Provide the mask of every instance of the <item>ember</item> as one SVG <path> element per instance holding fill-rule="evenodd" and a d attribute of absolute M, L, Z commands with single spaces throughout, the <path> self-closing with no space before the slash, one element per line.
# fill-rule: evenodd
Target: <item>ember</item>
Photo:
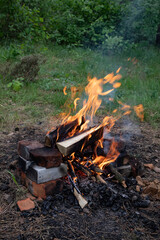
<path fill-rule="evenodd" d="M 61 125 L 55 129 L 51 129 L 46 135 L 45 144 L 21 141 L 18 145 L 18 151 L 20 158 L 19 162 L 20 164 L 21 170 L 25 172 L 26 177 L 38 184 L 50 181 L 57 181 L 65 176 L 68 176 L 68 181 L 77 200 L 82 209 L 89 203 L 84 198 L 78 186 L 79 182 L 78 178 L 82 178 L 85 176 L 92 178 L 108 186 L 108 189 L 115 194 L 117 192 L 109 186 L 108 180 L 112 178 L 119 182 L 124 188 L 128 187 L 125 181 L 125 177 L 130 175 L 133 172 L 135 172 L 135 166 L 131 163 L 129 158 L 125 152 L 125 149 L 123 141 L 110 136 L 109 134 L 116 121 L 120 119 L 120 117 L 130 114 L 134 110 L 139 118 L 143 121 L 143 107 L 141 104 L 137 106 L 132 107 L 123 103 L 118 101 L 120 107 L 115 109 L 112 113 L 117 115 L 111 116 L 105 116 L 102 122 L 98 125 L 94 125 L 94 117 L 102 102 L 102 97 L 108 95 L 109 101 L 115 101 L 110 95 L 113 91 L 121 86 L 120 80 L 122 76 L 119 74 L 120 68 L 116 71 L 116 75 L 113 73 L 109 74 L 102 79 L 92 78 L 88 77 L 88 84 L 85 89 L 88 99 L 83 101 L 83 107 L 73 116 L 70 115 L 71 111 L 64 117 Z M 74 102 L 74 112 L 78 104 L 79 98 L 75 98 L 77 89 L 72 86 L 72 98 Z M 54 183 L 52 188 L 48 187 L 51 191 L 43 190 L 45 191 L 44 196 L 49 195 L 54 192 L 55 185 L 58 190 L 56 183 Z M 109 85 L 110 89 L 106 91 L 103 91 L 103 86 L 107 84 Z M 67 95 L 66 86 L 63 91 L 65 95 Z M 121 197 L 126 197 L 123 193 Z"/>

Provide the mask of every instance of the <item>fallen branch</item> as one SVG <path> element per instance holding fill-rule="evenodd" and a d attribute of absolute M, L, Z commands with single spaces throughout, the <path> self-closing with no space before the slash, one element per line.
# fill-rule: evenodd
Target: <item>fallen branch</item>
<path fill-rule="evenodd" d="M 120 173 L 116 170 L 117 169 L 113 167 L 112 162 L 108 167 L 113 174 L 114 174 L 116 179 L 117 179 L 120 184 L 121 182 L 121 185 L 125 188 L 128 186 L 126 185 L 124 177 L 120 174 L 122 173 Z"/>

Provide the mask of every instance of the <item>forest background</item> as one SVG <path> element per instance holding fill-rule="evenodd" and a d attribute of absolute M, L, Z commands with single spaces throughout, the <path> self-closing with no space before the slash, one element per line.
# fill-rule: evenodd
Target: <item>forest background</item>
<path fill-rule="evenodd" d="M 74 86 L 83 88 L 87 82 L 87 75 L 89 74 L 93 77 L 103 77 L 109 73 L 114 72 L 122 65 L 122 85 L 114 97 L 116 101 L 120 100 L 132 105 L 143 104 L 145 112 L 145 120 L 155 126 L 158 126 L 160 119 L 160 37 L 160 4 L 159 0 L 114 0 L 97 0 L 93 1 L 89 0 L 48 0 L 44 1 L 40 0 L 0 0 L 0 80 L 1 84 L 0 97 L 0 121 L 2 129 L 6 126 L 11 127 L 19 121 L 31 123 L 45 120 L 58 113 L 62 112 L 66 108 L 65 101 L 71 108 L 73 103 L 69 101 L 71 94 L 70 87 Z M 100 109 L 101 113 L 114 109 L 116 103 L 107 103 L 104 108 Z M 67 86 L 67 95 L 63 95 L 63 88 Z"/>

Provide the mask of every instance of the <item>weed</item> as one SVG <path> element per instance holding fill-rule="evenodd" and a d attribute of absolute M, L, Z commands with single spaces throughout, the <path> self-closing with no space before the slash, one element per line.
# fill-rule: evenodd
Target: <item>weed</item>
<path fill-rule="evenodd" d="M 13 89 L 14 91 L 18 91 L 25 85 L 23 84 L 24 78 L 22 77 L 18 77 L 20 78 L 13 79 L 12 82 L 8 83 L 7 86 L 9 88 Z"/>
<path fill-rule="evenodd" d="M 20 189 L 20 187 L 13 173 L 8 170 L 7 169 L 7 174 L 8 172 L 11 176 L 13 181 L 16 185 L 19 191 Z"/>

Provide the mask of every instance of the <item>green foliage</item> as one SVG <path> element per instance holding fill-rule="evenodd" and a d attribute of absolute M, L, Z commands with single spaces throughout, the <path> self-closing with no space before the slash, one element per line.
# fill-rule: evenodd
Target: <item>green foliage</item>
<path fill-rule="evenodd" d="M 1 53 L 1 58 L 7 61 L 16 59 L 16 58 L 22 54 L 22 50 L 19 48 L 20 47 L 14 44 L 10 44 L 9 46 L 5 47 L 3 47 L 3 51 Z"/>
<path fill-rule="evenodd" d="M 0 35 L 1 39 L 14 39 L 24 41 L 28 47 L 34 42 L 44 41 L 49 40 L 57 44 L 65 44 L 74 46 L 99 47 L 102 43 L 112 49 L 118 48 L 119 45 L 123 45 L 127 44 L 122 39 L 128 40 L 134 43 L 145 41 L 149 43 L 155 43 L 158 26 L 160 23 L 160 5 L 159 0 L 137 0 L 133 1 L 127 0 L 122 1 L 118 0 L 93 0 L 45 0 L 0 0 Z M 106 37 L 106 33 L 112 33 Z"/>
<path fill-rule="evenodd" d="M 145 41 L 148 43 L 155 43 L 156 35 L 158 28 L 159 23 L 160 25 L 160 4 L 159 0 L 137 0 L 135 1 L 127 1 L 128 3 L 124 9 L 123 10 L 123 14 L 124 18 L 122 19 L 121 26 L 121 33 L 124 37 L 124 38 L 129 40 L 135 43 Z"/>
<path fill-rule="evenodd" d="M 0 14 L 0 19 L 2 23 L 0 29 L 0 34 L 2 38 L 7 38 L 22 39 L 33 42 L 50 39 L 58 44 L 67 44 L 72 45 L 98 46 L 103 40 L 105 30 L 109 29 L 117 24 L 120 19 L 121 11 L 121 5 L 112 0 L 98 0 L 94 1 L 88 0 L 66 0 L 62 1 L 58 0 L 48 0 L 44 1 L 40 0 L 10 0 L 6 1 L 2 0 Z"/>
<path fill-rule="evenodd" d="M 12 89 L 17 92 L 24 86 L 24 82 L 23 84 L 24 78 L 22 77 L 18 77 L 20 78 L 13 79 L 12 82 L 8 83 L 7 86 L 7 87 Z"/>
<path fill-rule="evenodd" d="M 110 35 L 107 33 L 106 32 L 106 37 L 103 42 L 102 45 L 103 54 L 104 53 L 112 53 L 112 54 L 125 52 L 129 47 L 130 46 L 131 48 L 131 44 L 126 40 L 124 40 L 124 38 L 122 36 Z"/>
<path fill-rule="evenodd" d="M 91 46 L 98 46 L 103 41 L 104 35 L 105 30 L 109 29 L 117 24 L 120 18 L 121 10 L 121 6 L 115 3 L 115 1 L 103 0 L 98 0 L 94 1 L 88 0 L 65 0 L 63 1 L 58 0 L 54 1 L 53 0 L 51 5 L 54 11 L 54 16 L 51 22 L 50 30 L 51 29 L 50 35 L 52 41 L 56 41 L 59 45 L 59 43 L 64 44 L 69 44 Z"/>
<path fill-rule="evenodd" d="M 40 10 L 37 8 L 29 8 L 23 1 L 19 0 L 1 0 L 0 5 L 0 21 L 1 19 L 0 33 L 1 39 L 6 38 L 11 39 L 31 39 L 33 43 L 34 42 L 47 38 L 46 33 L 46 29 L 43 22 L 44 22 L 43 18 L 40 15 Z"/>

